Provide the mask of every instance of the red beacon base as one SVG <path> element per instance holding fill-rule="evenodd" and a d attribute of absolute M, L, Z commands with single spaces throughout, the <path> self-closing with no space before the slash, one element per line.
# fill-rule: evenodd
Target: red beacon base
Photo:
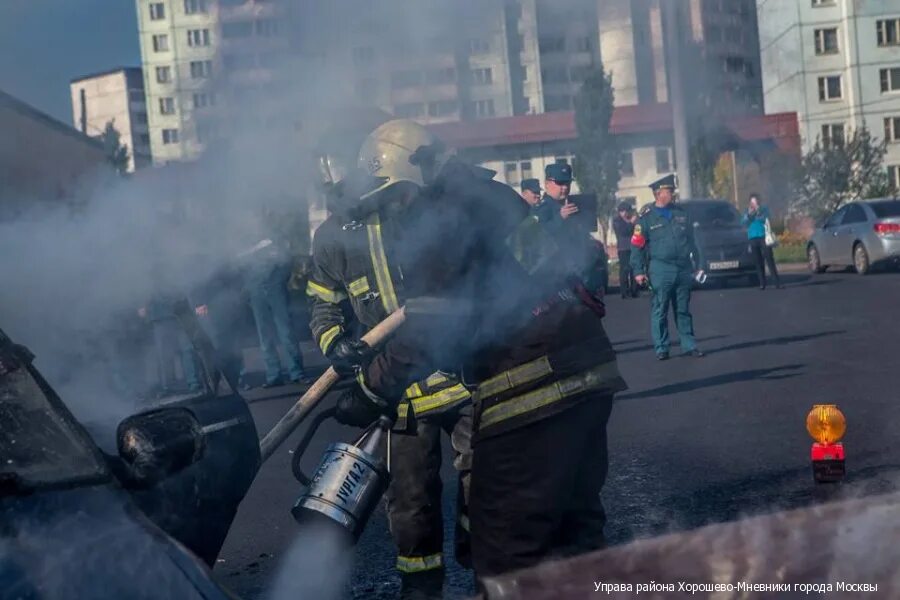
<path fill-rule="evenodd" d="M 844 449 L 842 443 L 839 442 L 830 444 L 813 443 L 811 451 L 814 478 L 817 483 L 831 483 L 841 481 L 845 474 L 845 458 Z"/>

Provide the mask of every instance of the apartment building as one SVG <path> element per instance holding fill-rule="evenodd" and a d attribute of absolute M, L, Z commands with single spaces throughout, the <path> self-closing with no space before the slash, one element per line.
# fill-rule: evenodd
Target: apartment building
<path fill-rule="evenodd" d="M 132 172 L 136 169 L 150 164 L 150 137 L 147 108 L 145 99 L 143 74 L 140 68 L 118 68 L 106 72 L 90 75 L 73 80 L 70 85 L 74 126 L 85 135 L 96 137 L 103 133 L 108 123 L 112 123 L 121 136 L 121 144 L 127 148 L 129 155 L 128 171 Z"/>
<path fill-rule="evenodd" d="M 808 150 L 818 139 L 822 144 L 842 143 L 852 129 L 865 125 L 879 138 L 888 140 L 888 152 L 884 159 L 895 186 L 900 187 L 900 3 L 890 0 L 800 0 L 788 3 L 775 0 L 757 0 L 762 56 L 765 103 L 768 111 L 794 110 L 798 112 L 804 149 Z"/>

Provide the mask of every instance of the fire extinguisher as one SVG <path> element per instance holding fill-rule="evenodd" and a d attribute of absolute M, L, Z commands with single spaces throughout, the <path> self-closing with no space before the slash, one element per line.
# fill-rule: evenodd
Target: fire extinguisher
<path fill-rule="evenodd" d="M 393 424 L 390 418 L 383 416 L 369 426 L 354 443 L 334 443 L 329 446 L 312 477 L 307 477 L 300 468 L 300 460 L 320 425 L 326 420 L 333 417 L 335 412 L 333 408 L 321 412 L 312 422 L 309 429 L 297 445 L 292 460 L 292 470 L 295 476 L 306 488 L 294 505 L 292 514 L 297 522 L 302 524 L 314 519 L 321 521 L 324 517 L 347 531 L 355 542 L 364 529 L 371 515 L 387 488 L 390 478 L 387 465 L 382 456 L 381 445 Z"/>

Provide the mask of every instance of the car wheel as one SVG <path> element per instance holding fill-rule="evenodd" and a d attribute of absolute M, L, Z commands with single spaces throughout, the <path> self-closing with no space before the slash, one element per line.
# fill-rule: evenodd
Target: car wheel
<path fill-rule="evenodd" d="M 815 245 L 810 245 L 807 250 L 808 264 L 809 270 L 813 273 L 823 273 L 827 268 L 821 264 L 820 256 L 818 250 Z"/>
<path fill-rule="evenodd" d="M 865 275 L 870 272 L 871 268 L 868 254 L 863 244 L 859 243 L 854 247 L 853 254 L 854 267 L 856 272 L 861 275 Z"/>

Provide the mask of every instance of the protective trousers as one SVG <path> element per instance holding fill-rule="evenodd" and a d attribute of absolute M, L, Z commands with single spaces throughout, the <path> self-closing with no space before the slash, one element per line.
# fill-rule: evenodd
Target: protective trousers
<path fill-rule="evenodd" d="M 397 568 L 403 576 L 405 587 L 430 587 L 439 598 L 443 580 L 443 521 L 441 497 L 442 487 L 440 472 L 442 459 L 441 442 L 441 431 L 447 431 L 455 455 L 454 466 L 459 473 L 457 503 L 456 560 L 466 566 L 469 557 L 467 503 L 472 456 L 471 447 L 472 409 L 470 403 L 452 410 L 423 419 L 411 418 L 410 432 L 391 432 L 389 462 L 391 482 L 387 495 L 387 512 L 391 532 L 398 549 Z"/>
<path fill-rule="evenodd" d="M 694 281 L 689 269 L 683 269 L 667 264 L 655 264 L 651 262 L 649 272 L 650 282 L 653 288 L 651 308 L 651 328 L 656 354 L 668 353 L 670 346 L 668 324 L 668 313 L 670 305 L 674 305 L 675 318 L 682 351 L 689 352 L 696 348 L 690 304 L 691 292 Z"/>
<path fill-rule="evenodd" d="M 606 428 L 612 406 L 612 396 L 606 393 L 589 392 L 571 400 L 574 404 L 567 410 L 502 434 L 478 440 L 474 448 L 469 510 L 471 522 L 472 563 L 477 577 L 481 578 L 531 566 L 548 558 L 574 555 L 602 547 L 604 543 L 603 529 L 606 518 L 599 494 L 607 475 L 608 465 Z"/>

